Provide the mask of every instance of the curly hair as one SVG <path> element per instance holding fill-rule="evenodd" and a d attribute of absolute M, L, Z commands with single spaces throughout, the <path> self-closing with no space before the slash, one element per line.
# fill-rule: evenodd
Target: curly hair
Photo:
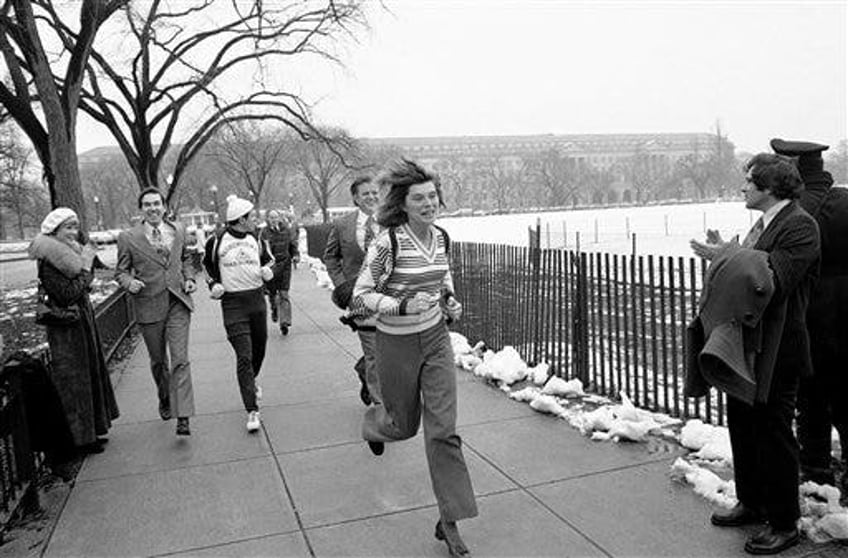
<path fill-rule="evenodd" d="M 435 185 L 440 207 L 445 207 L 440 180 L 437 174 L 426 169 L 414 161 L 402 158 L 389 163 L 376 179 L 382 190 L 387 192 L 376 213 L 377 222 L 384 227 L 397 226 L 408 222 L 408 216 L 404 210 L 405 201 L 411 186 L 431 182 Z"/>
<path fill-rule="evenodd" d="M 759 153 L 753 157 L 746 163 L 744 169 L 746 173 L 751 170 L 751 181 L 759 191 L 769 189 L 774 197 L 778 199 L 798 199 L 805 187 L 793 158 L 781 155 L 768 153 Z"/>

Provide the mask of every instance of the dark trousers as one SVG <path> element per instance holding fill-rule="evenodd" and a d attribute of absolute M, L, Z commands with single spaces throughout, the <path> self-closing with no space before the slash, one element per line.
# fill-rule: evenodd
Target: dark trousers
<path fill-rule="evenodd" d="M 753 509 L 764 510 L 769 522 L 775 529 L 784 530 L 793 528 L 800 516 L 798 479 L 799 461 L 798 444 L 792 429 L 799 379 L 796 373 L 784 370 L 776 370 L 767 403 L 750 405 L 732 397 L 728 397 L 727 411 L 729 432 L 733 454 L 734 472 L 737 496 L 742 504 Z"/>
<path fill-rule="evenodd" d="M 416 435 L 423 414 L 424 442 L 431 480 L 441 517 L 446 522 L 477 516 L 477 506 L 471 482 L 461 448 L 461 440 L 456 431 L 457 398 L 456 385 L 456 370 L 453 353 L 447 329 L 443 322 L 423 332 L 407 335 L 392 335 L 376 331 L 376 366 L 384 404 L 373 405 L 366 411 L 362 429 L 364 440 L 388 442 L 407 439 Z"/>
<path fill-rule="evenodd" d="M 267 338 L 267 308 L 262 288 L 254 290 L 223 294 L 221 302 L 224 324 L 228 339 L 236 355 L 236 372 L 242 400 L 246 411 L 258 411 L 255 379 L 259 374 L 265 354 Z"/>
<path fill-rule="evenodd" d="M 834 355 L 830 359 L 828 353 L 822 350 L 816 353 L 816 344 L 811 335 L 812 350 L 815 374 L 811 377 L 802 379 L 798 404 L 798 437 L 800 444 L 801 470 L 814 480 L 832 475 L 831 459 L 832 439 L 832 427 L 837 428 L 842 450 L 841 460 L 848 464 L 848 373 L 845 368 L 845 359 L 848 355 Z"/>

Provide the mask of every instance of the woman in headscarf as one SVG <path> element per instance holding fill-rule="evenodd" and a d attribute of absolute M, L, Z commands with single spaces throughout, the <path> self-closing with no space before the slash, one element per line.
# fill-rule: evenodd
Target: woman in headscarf
<path fill-rule="evenodd" d="M 50 212 L 42 222 L 40 232 L 29 246 L 29 256 L 38 261 L 38 277 L 51 305 L 61 308 L 77 308 L 80 319 L 65 325 L 46 325 L 48 343 L 50 348 L 50 370 L 51 378 L 60 396 L 75 445 L 83 453 L 99 453 L 103 451 L 104 436 L 119 413 L 105 361 L 92 305 L 89 298 L 95 252 L 91 245 L 80 245 L 79 217 L 71 208 L 59 207 Z"/>
<path fill-rule="evenodd" d="M 371 244 L 353 292 L 353 309 L 376 315 L 376 365 L 383 402 L 367 409 L 362 428 L 363 436 L 374 455 L 382 455 L 385 443 L 415 437 L 423 415 L 425 450 L 440 517 L 435 526 L 435 537 L 445 542 L 452 557 L 469 556 L 470 552 L 460 536 L 456 521 L 477 516 L 478 511 L 471 482 L 456 429 L 457 404 L 456 367 L 445 318 L 458 319 L 463 308 L 454 295 L 447 251 L 448 241 L 446 232 L 434 224 L 443 203 L 439 177 L 410 160 L 402 159 L 391 164 L 377 179 L 386 195 L 377 212 L 377 222 L 386 229 Z"/>

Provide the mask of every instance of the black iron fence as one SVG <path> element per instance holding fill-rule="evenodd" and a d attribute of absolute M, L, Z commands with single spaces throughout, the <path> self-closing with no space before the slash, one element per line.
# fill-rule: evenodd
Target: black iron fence
<path fill-rule="evenodd" d="M 587 391 L 617 397 L 623 390 L 637 406 L 683 418 L 698 418 L 717 424 L 725 423 L 725 402 L 723 396 L 695 399 L 683 397 L 686 327 L 695 314 L 705 265 L 701 259 L 644 255 L 623 255 L 538 248 L 538 243 L 530 242 L 532 248 L 457 242 L 451 245 L 452 270 L 458 297 L 463 303 L 464 315 L 455 328 L 473 343 L 481 339 L 496 350 L 511 344 L 528 363 L 548 362 L 556 375 L 567 379 L 579 378 Z"/>
<path fill-rule="evenodd" d="M 21 372 L 21 367 L 11 366 L 0 369 L 0 544 L 2 540 L 2 532 L 11 516 L 24 498 L 35 498 L 35 492 L 28 489 L 42 463 L 42 455 L 32 450 L 27 423 L 27 411 L 24 407 Z M 103 349 L 108 362 L 136 322 L 132 300 L 125 290 L 119 289 L 98 304 L 95 313 Z M 49 369 L 50 359 L 48 350 L 41 350 L 36 355 Z M 37 506 L 37 501 L 32 504 Z"/>

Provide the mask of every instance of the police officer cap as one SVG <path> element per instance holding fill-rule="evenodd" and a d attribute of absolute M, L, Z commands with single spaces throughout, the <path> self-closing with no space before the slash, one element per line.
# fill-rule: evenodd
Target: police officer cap
<path fill-rule="evenodd" d="M 819 144 L 811 142 L 799 141 L 791 141 L 775 138 L 770 141 L 770 144 L 775 153 L 798 158 L 798 165 L 800 173 L 820 171 L 823 170 L 822 152 L 830 148 L 828 145 Z"/>

